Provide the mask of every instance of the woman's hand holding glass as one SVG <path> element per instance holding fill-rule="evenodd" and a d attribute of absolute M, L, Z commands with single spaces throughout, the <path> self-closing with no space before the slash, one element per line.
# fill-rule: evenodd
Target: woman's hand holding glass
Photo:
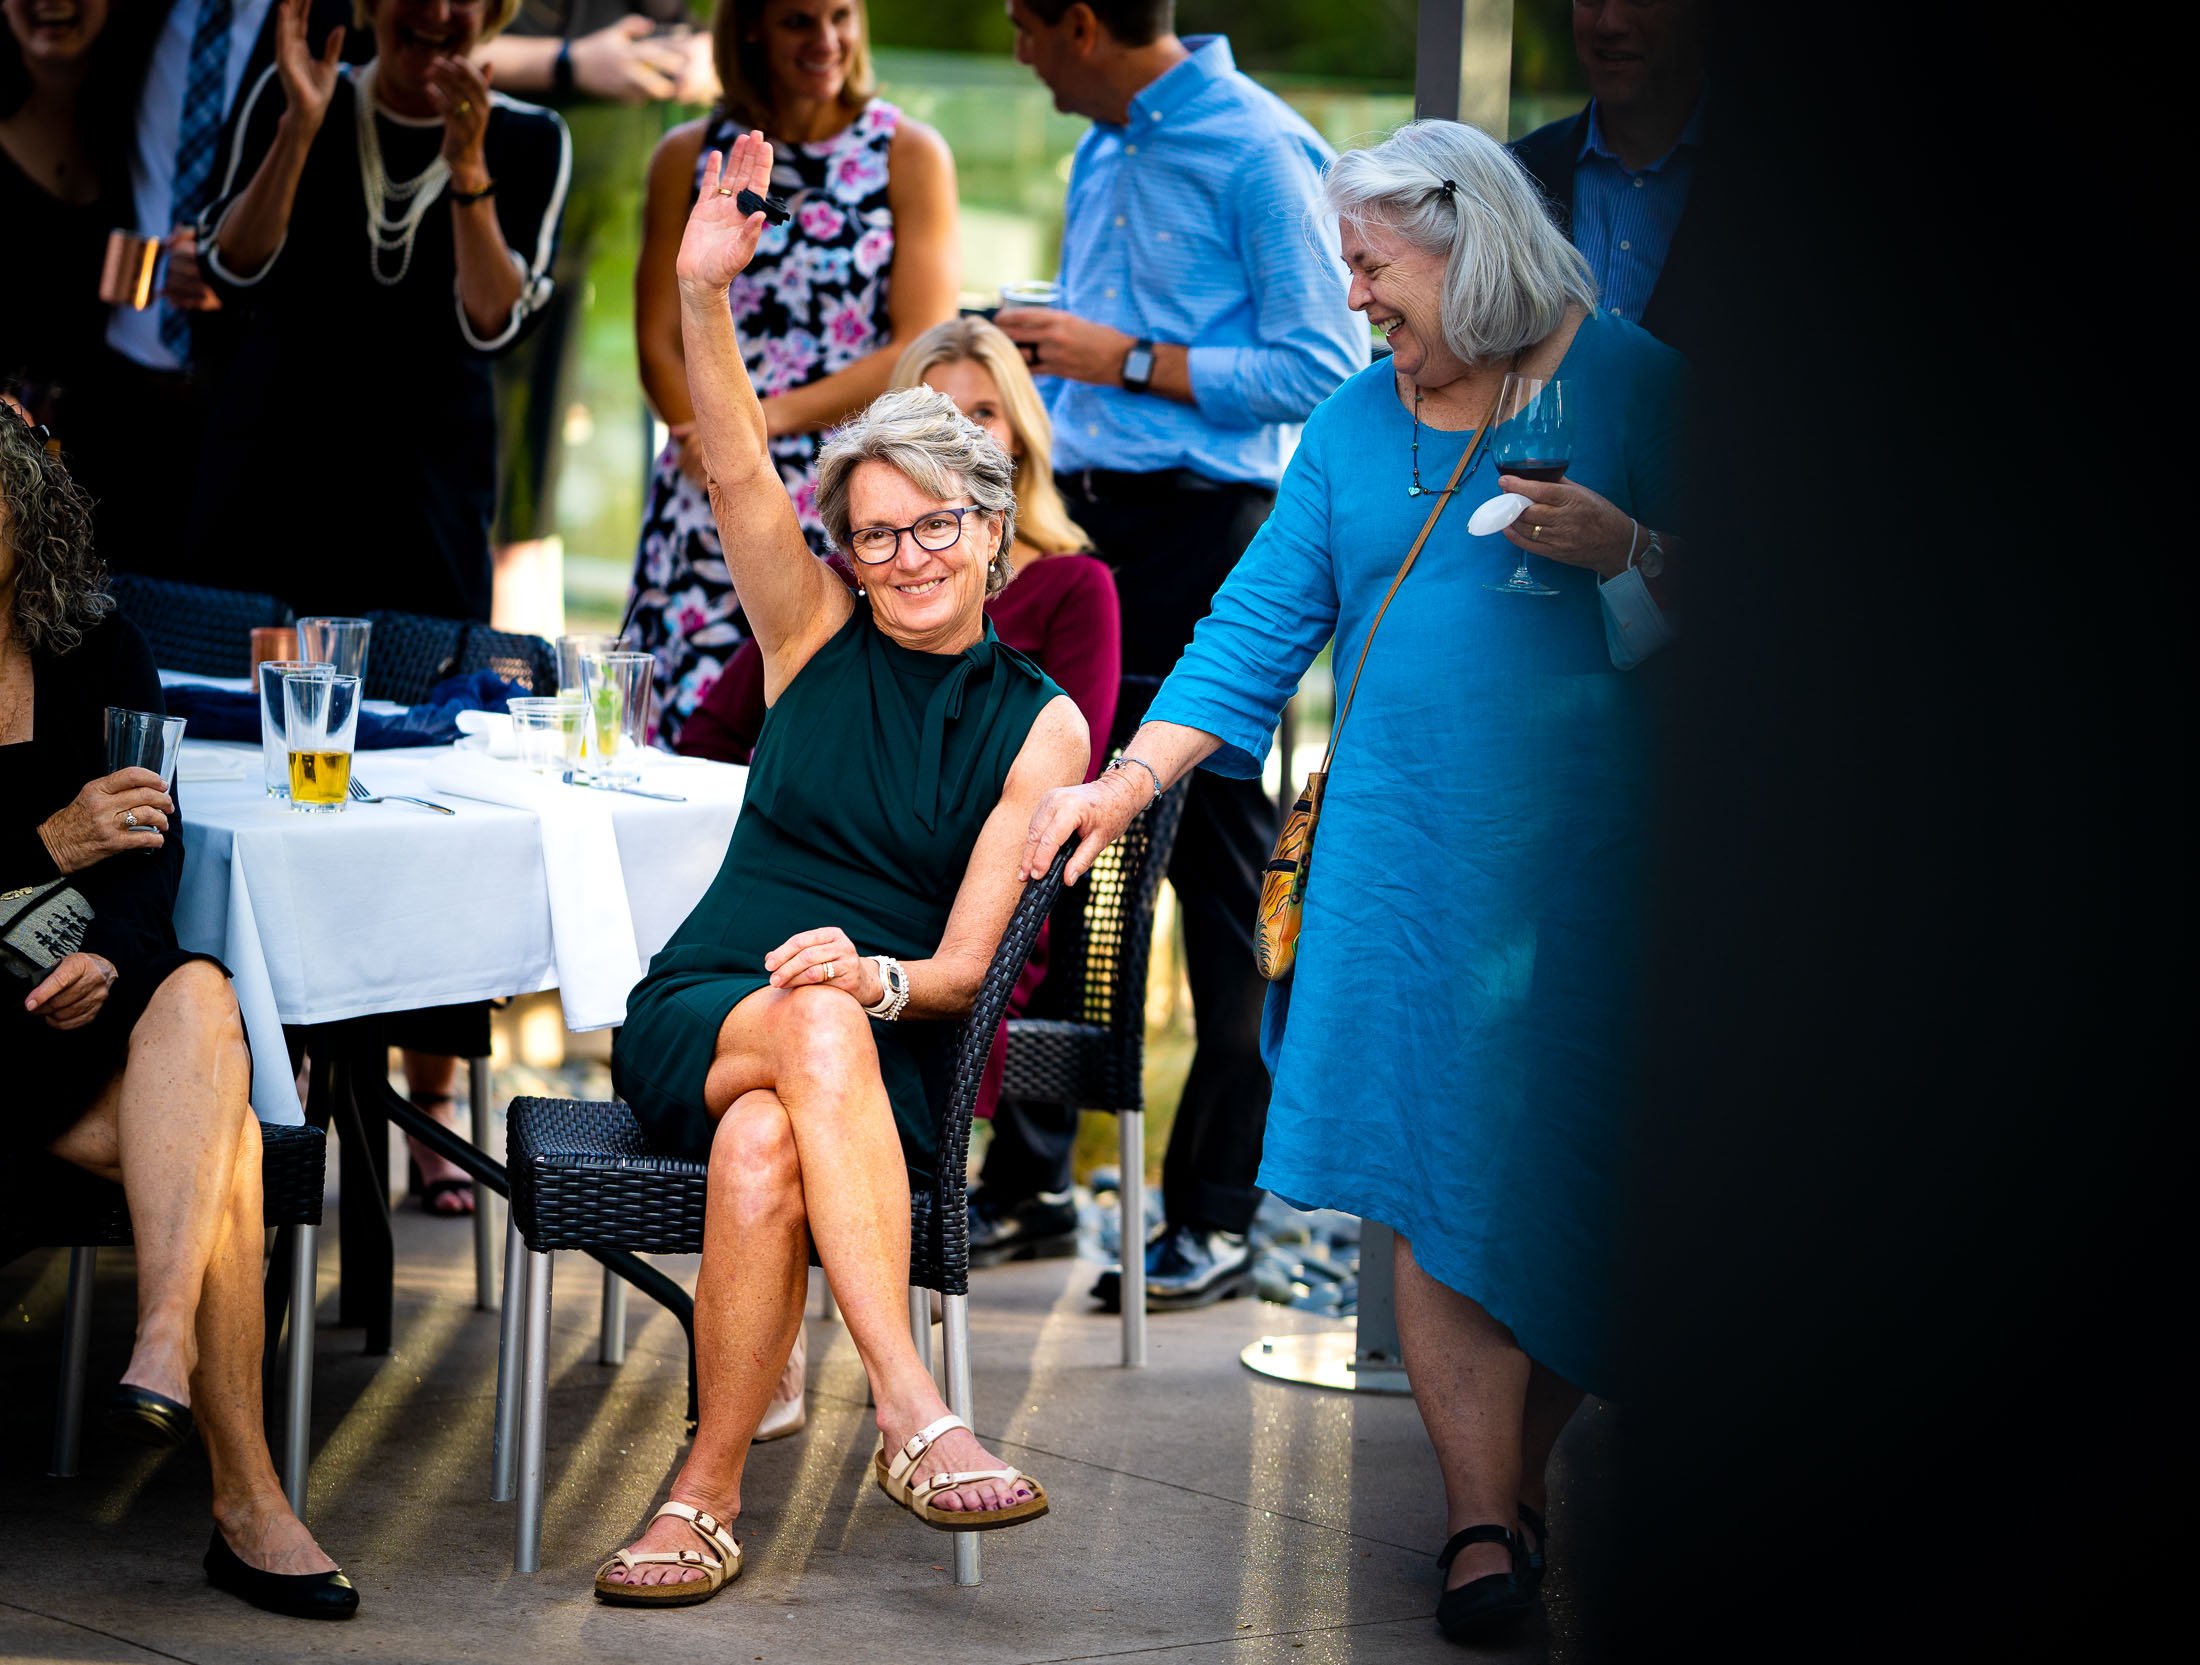
<path fill-rule="evenodd" d="M 1531 505 L 1503 530 L 1505 537 L 1525 552 L 1568 565 L 1588 568 L 1606 580 L 1626 569 L 1633 520 L 1609 500 L 1585 486 L 1565 480 L 1544 483 L 1501 472 L 1498 481 L 1503 490 L 1528 498 Z"/>
<path fill-rule="evenodd" d="M 25 998 L 25 1010 L 39 1016 L 56 1030 L 74 1030 L 91 1022 L 104 1005 L 118 972 L 115 966 L 102 956 L 81 951 L 69 955 Z"/>
<path fill-rule="evenodd" d="M 744 189 L 768 196 L 772 165 L 772 146 L 754 130 L 738 138 L 729 157 L 712 150 L 706 159 L 700 190 L 686 226 L 676 263 L 676 274 L 683 291 L 712 299 L 723 293 L 752 260 L 766 222 L 763 212 L 745 213 L 739 206 L 739 193 Z"/>
<path fill-rule="evenodd" d="M 161 848 L 175 804 L 156 773 L 145 768 L 132 767 L 89 781 L 69 804 L 42 823 L 38 830 L 60 873 L 77 873 L 117 853 Z"/>
<path fill-rule="evenodd" d="M 862 955 L 842 929 L 829 927 L 799 933 L 765 956 L 764 964 L 773 988 L 786 989 L 808 986 L 830 986 L 846 993 L 864 1007 L 876 1005 L 886 994 L 877 964 Z"/>
<path fill-rule="evenodd" d="M 339 73 L 340 55 L 346 30 L 339 26 L 331 30 L 318 59 L 307 45 L 307 25 L 310 0 L 284 0 L 276 22 L 275 61 L 285 96 L 288 119 L 300 126 L 307 135 L 317 133 L 325 119 Z"/>

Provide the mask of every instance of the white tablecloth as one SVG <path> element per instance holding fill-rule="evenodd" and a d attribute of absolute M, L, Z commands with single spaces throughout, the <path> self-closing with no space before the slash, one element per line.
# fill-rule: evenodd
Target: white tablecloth
<path fill-rule="evenodd" d="M 187 853 L 175 924 L 183 946 L 219 955 L 231 970 L 255 1058 L 254 1105 L 266 1121 L 302 1121 L 280 1027 L 309 1024 L 562 987 L 540 819 L 568 800 L 583 815 L 609 808 L 618 870 L 595 881 L 620 887 L 630 914 L 636 967 L 644 966 L 689 912 L 718 869 L 746 787 L 746 769 L 685 759 L 653 758 L 643 785 L 686 797 L 684 804 L 547 784 L 543 809 L 516 808 L 431 791 L 427 777 L 449 747 L 361 752 L 356 759 L 361 780 L 378 793 L 406 793 L 447 802 L 458 814 L 446 817 L 405 803 L 349 804 L 340 815 L 305 815 L 265 796 L 257 747 L 186 740 L 185 753 L 233 752 L 250 760 L 239 780 L 181 779 Z M 567 1009 L 569 1027 L 601 1029 L 623 1021 L 623 993 L 607 999 L 599 988 L 587 1009 Z"/>

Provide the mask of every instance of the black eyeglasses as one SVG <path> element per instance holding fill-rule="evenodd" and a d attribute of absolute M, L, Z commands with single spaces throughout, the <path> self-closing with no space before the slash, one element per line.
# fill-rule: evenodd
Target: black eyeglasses
<path fill-rule="evenodd" d="M 910 535 L 920 549 L 930 552 L 941 552 L 954 546 L 962 536 L 964 515 L 983 511 L 975 505 L 931 511 L 910 525 L 901 527 L 873 526 L 857 530 L 850 535 L 851 550 L 857 559 L 866 564 L 882 564 L 895 558 L 902 533 Z"/>

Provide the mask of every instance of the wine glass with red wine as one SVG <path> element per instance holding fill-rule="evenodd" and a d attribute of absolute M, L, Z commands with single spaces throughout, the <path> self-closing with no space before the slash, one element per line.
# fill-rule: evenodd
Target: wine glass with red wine
<path fill-rule="evenodd" d="M 1487 444 L 1498 473 L 1541 483 L 1555 483 L 1563 479 L 1571 462 L 1572 439 L 1567 420 L 1567 383 L 1507 374 Z M 1484 584 L 1485 589 L 1515 595 L 1550 596 L 1561 592 L 1540 582 L 1530 572 L 1528 551 L 1521 549 L 1516 569 L 1506 581 Z"/>

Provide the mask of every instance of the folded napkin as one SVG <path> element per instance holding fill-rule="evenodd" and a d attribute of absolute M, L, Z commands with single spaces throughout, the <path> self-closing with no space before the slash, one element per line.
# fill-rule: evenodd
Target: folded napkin
<path fill-rule="evenodd" d="M 559 989 L 567 1027 L 575 1032 L 610 1027 L 625 1021 L 626 998 L 643 972 L 609 799 L 584 789 L 568 787 L 518 765 L 474 752 L 455 751 L 431 765 L 426 780 L 431 791 L 534 812 L 540 829 Z"/>
<path fill-rule="evenodd" d="M 354 747 L 359 750 L 444 745 L 458 740 L 461 731 L 456 718 L 463 712 L 490 709 L 501 711 L 507 699 L 521 690 L 489 670 L 446 679 L 434 687 L 426 700 L 390 716 L 362 708 Z M 205 683 L 176 682 L 163 688 L 168 714 L 189 718 L 194 739 L 259 741 L 261 726 L 257 692 L 215 687 Z"/>
<path fill-rule="evenodd" d="M 456 743 L 461 750 L 480 752 L 499 759 L 512 759 L 518 756 L 513 720 L 507 712 L 461 711 L 456 714 L 455 721 L 462 738 Z"/>

